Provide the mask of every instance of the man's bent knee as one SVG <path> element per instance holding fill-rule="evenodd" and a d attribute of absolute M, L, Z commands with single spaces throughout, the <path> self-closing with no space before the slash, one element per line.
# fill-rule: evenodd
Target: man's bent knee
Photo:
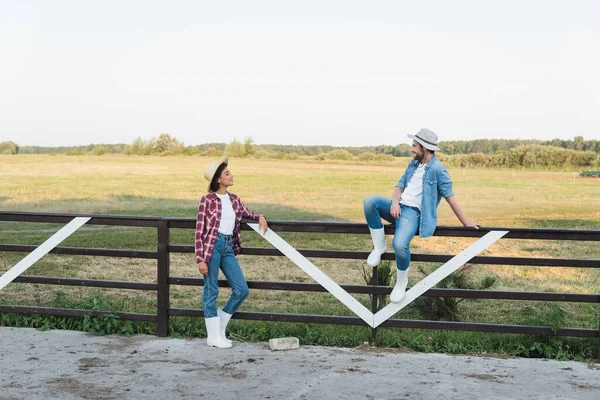
<path fill-rule="evenodd" d="M 367 197 L 363 200 L 363 204 L 365 209 L 369 208 L 373 208 L 375 204 L 376 199 L 376 195 L 372 195 Z"/>

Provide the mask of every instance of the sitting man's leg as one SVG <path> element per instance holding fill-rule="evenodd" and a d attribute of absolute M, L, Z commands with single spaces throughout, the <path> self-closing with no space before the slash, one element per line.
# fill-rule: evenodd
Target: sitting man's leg
<path fill-rule="evenodd" d="M 366 197 L 363 203 L 364 207 L 364 213 L 371 235 L 373 243 L 373 250 L 368 257 L 367 262 L 368 266 L 375 267 L 380 263 L 381 255 L 385 253 L 386 247 L 384 228 L 381 220 L 382 218 L 389 222 L 394 222 L 394 220 L 391 216 L 390 212 L 391 200 L 381 196 L 373 196 Z"/>
<path fill-rule="evenodd" d="M 408 282 L 408 272 L 410 264 L 410 252 L 409 245 L 414 236 L 419 232 L 420 212 L 417 208 L 401 205 L 401 215 L 396 221 L 396 229 L 392 243 L 394 248 L 396 258 L 397 274 L 396 283 L 390 297 L 390 301 L 394 303 L 400 302 L 404 296 Z"/>

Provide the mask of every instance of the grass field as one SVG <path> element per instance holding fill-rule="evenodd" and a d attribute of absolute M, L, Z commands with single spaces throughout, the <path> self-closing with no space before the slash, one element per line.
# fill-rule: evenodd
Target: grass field
<path fill-rule="evenodd" d="M 4 210 L 195 217 L 198 200 L 205 192 L 204 168 L 211 159 L 196 157 L 73 156 L 30 155 L 0 156 L 0 208 Z M 390 195 L 409 159 L 402 159 L 386 165 L 233 159 L 229 162 L 237 184 L 231 190 L 240 196 L 251 209 L 266 215 L 267 219 L 364 222 L 362 200 L 369 194 Z M 600 229 L 600 178 L 582 178 L 573 172 L 554 172 L 530 170 L 506 170 L 450 169 L 456 197 L 468 217 L 484 226 Z M 598 305 L 482 300 L 466 300 L 460 304 L 460 320 L 501 323 L 551 323 L 558 319 L 567 326 L 598 328 Z M 153 312 L 156 298 L 150 293 L 21 284 L 11 284 L 0 293 L 0 302 L 27 305 L 64 305 Z M 600 271 L 590 269 L 471 265 L 467 272 L 474 282 L 489 276 L 497 279 L 493 289 L 582 293 L 599 293 Z M 155 261 L 48 255 L 25 273 L 35 275 L 142 281 L 155 281 Z M 383 329 L 378 340 L 385 345 L 398 345 L 421 349 L 452 351 L 450 344 L 462 343 L 455 352 L 503 350 L 496 337 L 459 332 L 420 333 Z M 298 332 L 306 328 L 300 324 L 262 324 L 234 321 L 234 331 L 243 339 L 260 339 L 281 332 L 299 335 L 308 343 L 355 345 L 369 339 L 369 329 L 354 327 L 310 327 L 310 332 Z M 331 295 L 253 290 L 241 310 L 350 315 Z M 600 246 L 593 242 L 565 242 L 518 240 L 502 240 L 486 250 L 487 255 L 600 259 Z M 83 228 L 64 242 L 65 246 L 141 249 L 155 249 L 156 233 L 154 229 L 89 226 Z M 310 278 L 284 258 L 239 256 L 247 279 L 309 282 Z M 302 234 L 283 233 L 283 237 L 299 248 L 350 249 L 371 249 L 367 235 Z M 39 244 L 59 228 L 56 224 L 1 222 L 0 243 Z M 339 283 L 364 283 L 361 261 L 313 259 L 314 263 Z M 412 250 L 421 253 L 457 253 L 474 240 L 457 238 L 414 238 Z M 173 287 L 173 307 L 201 307 L 200 288 Z M 172 255 L 172 276 L 198 277 L 193 255 Z M 182 334 L 202 334 L 202 326 L 197 321 L 182 319 L 175 324 Z M 440 225 L 459 225 L 448 205 L 443 201 L 438 208 Z M 23 257 L 23 253 L 0 253 L 0 271 L 5 271 Z M 189 244 L 193 243 L 193 231 L 173 230 L 172 243 Z M 244 231 L 245 245 L 269 247 L 259 236 Z M 418 267 L 433 268 L 438 265 L 419 265 L 415 262 L 410 275 L 411 285 L 421 279 Z M 417 309 L 408 307 L 398 318 L 421 318 Z M 356 296 L 360 301 L 367 302 L 367 296 Z M 226 298 L 227 290 L 222 290 L 221 302 Z M 436 341 L 445 345 L 435 348 Z"/>

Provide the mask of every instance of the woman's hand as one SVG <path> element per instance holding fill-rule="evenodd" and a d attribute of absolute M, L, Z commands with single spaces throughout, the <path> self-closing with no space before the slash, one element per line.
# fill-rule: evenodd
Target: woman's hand
<path fill-rule="evenodd" d="M 199 273 L 200 271 L 201 275 L 206 276 L 208 273 L 208 266 L 206 262 L 202 261 L 198 264 Z"/>
<path fill-rule="evenodd" d="M 269 230 L 268 225 L 266 219 L 262 216 L 261 216 L 258 221 L 260 229 L 261 228 L 263 236 Z"/>

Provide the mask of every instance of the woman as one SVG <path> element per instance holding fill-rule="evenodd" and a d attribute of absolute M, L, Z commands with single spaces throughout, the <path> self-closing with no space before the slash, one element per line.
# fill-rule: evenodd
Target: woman
<path fill-rule="evenodd" d="M 228 167 L 228 157 L 223 157 L 219 163 L 210 163 L 206 169 L 204 176 L 209 182 L 208 193 L 201 198 L 198 209 L 195 240 L 195 252 L 200 274 L 204 275 L 203 307 L 207 332 L 207 345 L 219 348 L 232 348 L 232 343 L 225 335 L 226 327 L 233 314 L 239 307 L 248 295 L 248 286 L 235 256 L 240 252 L 242 243 L 240 232 L 240 222 L 242 218 L 257 220 L 263 232 L 267 232 L 268 226 L 264 217 L 248 210 L 239 197 L 227 191 L 234 183 L 233 176 Z M 218 293 L 218 269 L 222 270 L 232 290 L 232 294 L 224 308 L 217 310 L 216 304 Z"/>

